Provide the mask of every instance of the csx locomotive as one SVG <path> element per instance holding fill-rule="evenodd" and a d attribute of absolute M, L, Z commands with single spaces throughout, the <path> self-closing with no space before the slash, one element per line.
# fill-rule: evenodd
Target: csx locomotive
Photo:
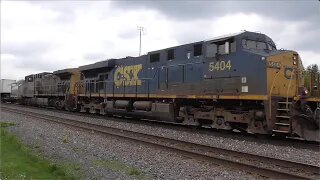
<path fill-rule="evenodd" d="M 273 40 L 264 34 L 245 31 L 238 33 L 219 37 L 212 39 L 150 52 L 138 57 L 127 57 L 120 59 L 110 59 L 76 68 L 59 70 L 52 73 L 47 72 L 26 76 L 24 82 L 19 86 L 20 102 L 25 104 L 43 106 L 51 106 L 61 109 L 109 115 L 125 116 L 171 122 L 229 130 L 235 129 L 250 133 L 276 135 L 299 138 L 312 141 L 319 141 L 319 121 L 320 111 L 319 106 L 320 98 L 319 81 L 315 81 L 313 97 L 307 94 L 303 79 L 303 66 L 299 54 L 290 50 L 278 50 Z"/>

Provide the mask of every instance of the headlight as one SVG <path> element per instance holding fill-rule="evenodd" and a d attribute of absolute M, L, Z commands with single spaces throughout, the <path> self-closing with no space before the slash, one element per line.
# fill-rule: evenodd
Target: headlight
<path fill-rule="evenodd" d="M 297 63 L 297 59 L 298 59 L 296 54 L 294 54 L 293 57 L 293 65 L 296 65 Z"/>

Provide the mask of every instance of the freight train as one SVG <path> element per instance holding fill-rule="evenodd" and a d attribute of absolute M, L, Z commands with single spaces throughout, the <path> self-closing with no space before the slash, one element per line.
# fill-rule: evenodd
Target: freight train
<path fill-rule="evenodd" d="M 277 49 L 272 39 L 263 34 L 245 31 L 211 39 L 150 52 L 138 57 L 127 57 L 119 59 L 110 59 L 79 67 L 30 75 L 19 85 L 19 101 L 24 104 L 42 106 L 50 106 L 60 109 L 110 115 L 124 116 L 163 121 L 228 130 L 237 130 L 255 134 L 275 135 L 289 137 L 295 137 L 311 141 L 319 141 L 320 109 L 319 73 L 315 75 L 319 79 L 313 82 L 313 96 L 307 93 L 304 85 L 303 66 L 299 55 L 296 51 Z"/>

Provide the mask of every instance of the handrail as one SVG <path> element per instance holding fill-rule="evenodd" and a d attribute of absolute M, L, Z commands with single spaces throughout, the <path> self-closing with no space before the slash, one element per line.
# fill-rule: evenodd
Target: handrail
<path fill-rule="evenodd" d="M 287 88 L 286 99 L 286 109 L 288 109 L 288 99 L 289 91 L 293 77 L 295 70 L 294 68 L 291 73 L 289 84 Z"/>
<path fill-rule="evenodd" d="M 150 77 L 152 78 L 146 78 L 148 77 L 142 78 L 139 79 L 141 80 L 150 80 L 154 79 L 160 68 L 164 68 L 173 67 L 179 65 L 177 66 L 186 65 L 196 64 L 200 64 L 203 62 L 198 62 L 190 63 L 191 62 L 183 64 L 171 65 L 163 66 L 159 66 L 156 68 L 154 74 Z M 106 81 L 105 80 L 101 81 L 97 80 L 99 81 L 96 81 L 97 83 L 102 82 L 110 83 L 115 81 L 114 80 Z M 87 82 L 90 84 L 93 82 Z M 89 80 L 84 80 L 87 81 Z"/>
<path fill-rule="evenodd" d="M 272 83 L 269 94 L 269 118 L 271 118 L 271 112 L 272 114 L 271 109 L 271 103 L 272 99 L 270 98 L 273 96 L 271 96 L 275 81 L 280 73 L 278 72 L 280 72 L 281 68 L 281 66 L 279 70 L 279 71 L 277 71 Z"/>
<path fill-rule="evenodd" d="M 149 85 L 150 80 L 155 79 L 157 74 L 159 74 L 160 68 L 167 68 L 177 66 L 185 66 L 195 64 L 200 64 L 204 62 L 202 61 L 198 61 L 200 62 L 190 62 L 183 64 L 178 64 L 162 66 L 159 66 L 154 69 L 154 73 L 151 76 L 151 77 L 140 78 L 140 80 L 145 80 L 145 82 L 148 82 L 148 90 L 150 83 Z M 86 79 L 81 80 L 86 82 L 86 86 L 89 85 L 89 90 L 91 93 L 91 89 L 90 85 L 93 84 L 94 86 L 95 87 L 97 83 L 103 83 L 105 84 L 112 83 L 114 87 L 114 82 L 116 81 L 112 80 L 107 81 L 105 80 L 96 80 L 95 82 L 91 82 L 89 81 L 93 79 L 86 80 Z M 125 87 L 124 85 L 123 87 Z M 98 91 L 100 91 L 99 89 Z"/>

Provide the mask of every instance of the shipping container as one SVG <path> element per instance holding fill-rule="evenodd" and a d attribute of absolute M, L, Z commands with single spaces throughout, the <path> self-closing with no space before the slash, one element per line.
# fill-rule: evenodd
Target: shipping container
<path fill-rule="evenodd" d="M 0 90 L 1 96 L 7 94 L 5 95 L 10 95 L 12 90 L 12 88 L 16 82 L 16 80 L 5 79 L 1 79 L 0 82 Z"/>

